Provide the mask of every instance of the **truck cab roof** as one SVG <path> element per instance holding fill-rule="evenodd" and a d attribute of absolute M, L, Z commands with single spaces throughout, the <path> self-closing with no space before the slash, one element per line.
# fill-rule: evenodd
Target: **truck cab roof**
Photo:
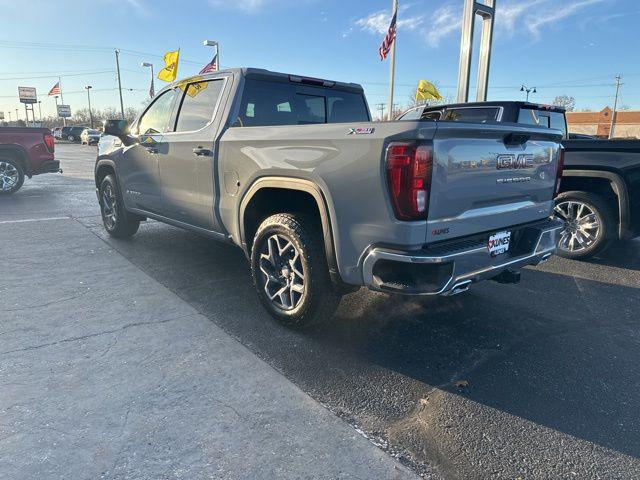
<path fill-rule="evenodd" d="M 348 91 L 356 93 L 364 93 L 363 87 L 359 84 L 342 82 L 338 81 L 272 71 L 264 69 L 251 67 L 239 67 L 226 69 L 201 75 L 196 75 L 179 80 L 166 87 L 171 88 L 188 83 L 200 81 L 215 78 L 225 74 L 231 74 L 237 77 L 253 78 L 285 83 L 290 82 L 327 88 L 332 88 L 343 91 Z"/>

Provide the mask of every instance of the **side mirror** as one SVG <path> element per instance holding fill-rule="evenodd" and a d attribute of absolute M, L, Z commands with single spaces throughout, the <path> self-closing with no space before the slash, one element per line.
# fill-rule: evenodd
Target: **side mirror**
<path fill-rule="evenodd" d="M 104 135 L 110 135 L 115 136 L 123 140 L 128 136 L 130 127 L 128 122 L 126 120 L 110 119 L 104 121 Z"/>

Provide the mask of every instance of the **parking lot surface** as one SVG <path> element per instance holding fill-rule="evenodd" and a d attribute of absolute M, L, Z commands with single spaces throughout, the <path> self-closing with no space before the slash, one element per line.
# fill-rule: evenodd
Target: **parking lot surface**
<path fill-rule="evenodd" d="M 174 294 L 198 316 L 197 334 L 183 332 L 192 318 L 176 319 L 169 336 L 186 351 L 191 341 L 202 356 L 215 349 L 218 328 L 234 338 L 339 417 L 367 434 L 371 440 L 420 474 L 433 478 L 638 478 L 640 470 L 640 368 L 640 241 L 618 243 L 602 257 L 586 263 L 554 258 L 543 266 L 526 270 L 520 285 L 479 284 L 463 295 L 445 298 L 403 298 L 361 290 L 345 297 L 335 317 L 314 331 L 294 332 L 275 324 L 261 307 L 252 288 L 248 264 L 240 250 L 154 221 L 145 222 L 132 242 L 109 239 L 102 229 L 91 176 L 96 147 L 57 145 L 64 175 L 45 175 L 27 182 L 18 194 L 0 203 L 0 231 L 20 227 L 20 239 L 36 238 L 49 223 L 29 220 L 72 216 L 74 228 L 56 230 L 51 262 L 65 245 L 74 245 L 82 238 L 91 238 L 98 250 L 113 251 L 118 259 L 113 265 L 105 252 L 98 254 L 100 267 L 82 276 L 84 282 L 119 281 L 120 268 L 136 270 Z M 164 336 L 122 336 L 118 342 L 119 349 L 149 348 L 158 358 L 175 347 Z M 24 338 L 46 334 L 46 324 L 34 325 L 37 319 L 25 314 L 21 319 Z M 139 296 L 135 288 L 128 296 L 112 298 L 104 287 L 103 300 L 112 303 L 114 313 Z M 190 376 L 190 365 L 174 381 L 185 389 L 198 387 L 207 378 Z M 123 368 L 114 354 L 98 362 L 100 372 Z M 24 427 L 34 431 L 43 428 L 41 415 L 24 416 Z M 39 266 L 26 256 L 12 260 L 27 272 Z M 65 326 L 72 337 L 86 334 L 79 321 Z M 133 455 L 141 445 L 123 444 L 121 456 Z M 122 414 L 122 405 L 110 403 L 105 416 Z M 68 315 L 87 307 L 80 298 Z M 74 406 L 76 390 L 67 390 L 69 406 Z M 161 403 L 166 400 L 159 391 L 156 398 L 139 401 Z M 231 452 L 251 458 L 256 449 Z M 7 405 L 0 404 L 0 415 L 9 415 Z M 57 285 L 42 283 L 38 288 L 55 289 Z M 48 376 L 47 368 L 30 374 Z M 73 457 L 70 462 L 86 462 L 87 458 Z M 85 349 L 107 348 L 87 343 Z M 91 371 L 93 364 L 87 361 L 83 371 Z M 53 226 L 68 220 L 51 220 Z M 36 241 L 33 248 L 46 248 Z"/>

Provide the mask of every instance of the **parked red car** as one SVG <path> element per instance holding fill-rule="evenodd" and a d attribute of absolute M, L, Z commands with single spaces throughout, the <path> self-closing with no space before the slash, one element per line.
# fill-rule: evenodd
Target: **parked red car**
<path fill-rule="evenodd" d="M 30 178 L 34 175 L 46 173 L 56 173 L 60 171 L 59 161 L 54 159 L 54 138 L 49 129 L 43 128 L 15 127 L 0 127 L 0 195 L 16 193 L 23 184 L 25 176 Z"/>

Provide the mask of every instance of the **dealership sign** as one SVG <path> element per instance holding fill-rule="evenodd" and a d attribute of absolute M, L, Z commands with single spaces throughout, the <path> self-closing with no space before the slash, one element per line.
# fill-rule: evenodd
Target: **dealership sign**
<path fill-rule="evenodd" d="M 32 87 L 18 87 L 19 99 L 21 103 L 29 104 L 33 104 L 37 103 L 36 89 Z"/>
<path fill-rule="evenodd" d="M 71 117 L 71 110 L 70 105 L 64 105 L 60 104 L 62 105 L 57 105 L 57 111 L 58 117 L 64 118 L 68 118 Z"/>

